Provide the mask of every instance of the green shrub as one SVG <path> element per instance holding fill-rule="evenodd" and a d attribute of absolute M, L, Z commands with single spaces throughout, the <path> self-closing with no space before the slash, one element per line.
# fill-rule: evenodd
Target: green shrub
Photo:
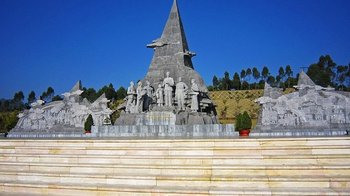
<path fill-rule="evenodd" d="M 251 129 L 252 125 L 252 121 L 251 118 L 247 112 L 246 111 L 242 114 L 243 113 L 239 113 L 236 117 L 236 121 L 235 126 L 236 131 L 246 130 L 247 129 Z"/>
<path fill-rule="evenodd" d="M 251 129 L 252 125 L 252 121 L 250 116 L 249 115 L 247 111 L 246 110 L 243 114 L 242 123 L 242 129 Z"/>
<path fill-rule="evenodd" d="M 236 116 L 235 123 L 235 130 L 238 131 L 243 130 L 241 129 L 242 125 L 242 114 L 240 113 Z"/>
<path fill-rule="evenodd" d="M 17 122 L 18 122 L 18 118 L 17 116 L 19 112 L 17 111 L 14 111 L 10 112 L 0 112 L 0 132 L 5 133 L 9 131 L 16 126 Z"/>
<path fill-rule="evenodd" d="M 94 125 L 92 116 L 90 113 L 84 124 L 84 130 L 87 131 L 91 131 L 91 127 Z"/>

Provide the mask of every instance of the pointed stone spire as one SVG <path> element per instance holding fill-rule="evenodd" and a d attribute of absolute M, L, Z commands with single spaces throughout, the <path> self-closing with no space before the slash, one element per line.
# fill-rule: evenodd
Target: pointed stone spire
<path fill-rule="evenodd" d="M 264 88 L 264 92 L 263 96 L 265 97 L 269 97 L 271 92 L 272 87 L 266 82 L 265 83 Z"/>
<path fill-rule="evenodd" d="M 304 71 L 300 71 L 302 72 L 299 74 L 298 82 L 297 86 L 300 87 L 301 85 L 316 86 L 315 84 L 310 78 Z"/>
<path fill-rule="evenodd" d="M 80 80 L 78 81 L 77 82 L 70 91 L 70 93 L 72 93 L 82 89 L 81 81 Z"/>
<path fill-rule="evenodd" d="M 262 96 L 267 97 L 269 97 L 275 99 L 281 96 L 282 94 L 281 89 L 277 88 L 274 88 L 266 82 L 265 81 L 264 91 L 264 95 Z"/>
<path fill-rule="evenodd" d="M 109 101 L 106 97 L 105 93 L 104 93 L 93 102 L 95 103 L 108 103 Z"/>
<path fill-rule="evenodd" d="M 179 53 L 183 53 L 185 54 L 188 50 L 189 52 L 188 46 L 181 18 L 177 4 L 177 0 L 174 0 L 168 20 L 162 34 L 161 39 L 162 41 L 172 45 L 176 45 L 178 46 L 173 48 L 176 50 L 173 50 L 174 54 Z M 186 67 L 187 66 L 193 68 L 193 66 L 190 58 L 188 59 L 184 59 L 188 61 L 184 63 Z"/>
<path fill-rule="evenodd" d="M 145 79 L 149 81 L 153 87 L 158 86 L 158 84 L 162 82 L 166 75 L 166 72 L 170 72 L 170 76 L 176 81 L 178 80 L 178 77 L 182 77 L 183 81 L 189 86 L 191 85 L 191 79 L 195 79 L 197 83 L 202 91 L 207 91 L 207 89 L 202 78 L 200 76 L 194 69 L 191 59 L 196 54 L 189 51 L 189 50 L 184 30 L 180 14 L 176 0 L 174 0 L 170 13 L 162 34 L 160 39 L 155 40 L 150 44 L 146 46 L 150 48 L 154 48 L 154 55 L 152 61 Z"/>

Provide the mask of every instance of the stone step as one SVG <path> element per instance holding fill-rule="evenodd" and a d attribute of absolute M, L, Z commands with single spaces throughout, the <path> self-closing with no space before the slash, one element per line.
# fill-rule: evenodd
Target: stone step
<path fill-rule="evenodd" d="M 61 154 L 68 155 L 72 154 L 77 155 L 83 154 L 90 155 L 114 155 L 118 156 L 125 155 L 161 155 L 165 156 L 182 155 L 194 156 L 199 155 L 213 156 L 214 155 L 247 155 L 245 154 L 254 155 L 283 155 L 288 154 L 292 155 L 305 154 L 312 154 L 316 155 L 321 154 L 350 154 L 350 148 L 346 146 L 335 146 L 337 147 L 325 148 L 303 149 L 298 148 L 286 149 L 264 149 L 260 148 L 252 149 L 192 149 L 149 149 L 145 148 L 137 149 L 117 149 L 113 150 L 107 149 L 56 149 L 28 149 L 22 148 L 16 149 L 4 148 L 0 149 L 0 153 L 17 153 L 36 154 L 34 155 L 43 154 Z"/>
<path fill-rule="evenodd" d="M 218 147 L 231 146 L 235 147 L 244 146 L 279 146 L 283 147 L 290 146 L 315 146 L 322 145 L 326 146 L 341 145 L 350 145 L 350 137 L 318 137 L 316 138 L 259 138 L 239 139 L 235 138 L 231 139 L 189 139 L 181 140 L 182 139 L 171 140 L 112 140 L 114 139 L 106 140 L 99 139 L 95 140 L 40 140 L 17 140 L 9 139 L 0 141 L 0 146 L 44 146 L 48 147 L 59 146 L 65 146 L 70 147 L 74 146 L 81 147 L 147 147 L 155 147 L 153 146 L 162 147 Z"/>
<path fill-rule="evenodd" d="M 344 176 L 340 177 L 334 176 L 330 177 L 317 175 L 319 176 L 267 176 L 263 175 L 249 176 L 238 176 L 228 175 L 222 176 L 210 175 L 204 176 L 186 175 L 182 176 L 178 175 L 144 175 L 140 174 L 134 175 L 120 175 L 82 174 L 71 174 L 32 172 L 33 173 L 10 172 L 0 172 L 0 179 L 7 181 L 18 181 L 42 183 L 50 183 L 54 184 L 63 183 L 87 185 L 113 185 L 117 186 L 121 185 L 128 186 L 134 185 L 147 186 L 162 186 L 185 187 L 193 186 L 216 187 L 243 187 L 252 188 L 257 187 L 261 188 L 278 187 L 305 187 L 340 188 L 350 188 L 350 176 Z"/>
<path fill-rule="evenodd" d="M 248 188 L 240 187 L 230 188 L 210 187 L 210 188 L 199 186 L 201 187 L 182 187 L 177 189 L 172 186 L 168 187 L 164 186 L 160 187 L 156 186 L 101 186 L 93 185 L 85 186 L 77 184 L 66 184 L 62 183 L 58 184 L 31 183 L 19 181 L 0 181 L 0 190 L 7 195 L 7 193 L 13 193 L 15 192 L 20 195 L 26 194 L 43 195 L 57 195 L 64 196 L 73 195 L 96 196 L 104 195 L 105 196 L 140 196 L 163 195 L 181 196 L 188 195 L 206 196 L 207 195 L 349 195 L 350 189 L 345 188 L 323 188 L 319 187 L 315 188 L 292 188 L 294 187 L 286 188 L 275 188 L 271 187 L 267 188 Z"/>
<path fill-rule="evenodd" d="M 258 195 L 269 195 L 273 194 L 282 195 L 349 195 L 350 189 L 350 137 L 333 137 L 329 138 L 275 138 L 221 139 L 127 140 L 95 140 L 91 139 L 77 140 L 0 140 L 0 192 L 8 193 L 72 195 L 187 195 L 237 195 L 241 194 Z"/>
<path fill-rule="evenodd" d="M 111 151 L 120 150 L 258 150 L 256 149 L 263 150 L 276 150 L 280 149 L 287 150 L 303 149 L 307 150 L 318 149 L 338 149 L 347 148 L 347 145 L 335 145 L 329 146 L 325 145 L 313 146 L 300 146 L 296 145 L 297 146 L 241 146 L 225 146 L 203 147 L 154 147 L 156 146 L 148 147 L 147 146 L 141 147 L 125 147 L 127 146 L 119 147 L 91 147 L 69 146 L 59 146 L 55 147 L 41 146 L 6 146 L 0 147 L 0 150 L 13 150 L 8 152 L 10 153 L 15 150 L 21 151 L 30 150 L 46 150 L 51 151 L 58 150 L 56 151 L 73 150 L 102 150 L 100 151 L 107 150 Z"/>
<path fill-rule="evenodd" d="M 46 163 L 95 163 L 118 164 L 142 164 L 146 165 L 150 164 L 157 165 L 206 165 L 210 164 L 213 165 L 234 164 L 255 165 L 272 165 L 288 163 L 290 165 L 308 165 L 313 164 L 328 165 L 326 164 L 340 165 L 346 163 L 350 163 L 350 155 L 345 154 L 327 155 L 295 155 L 265 156 L 248 155 L 236 156 L 164 156 L 116 156 L 94 155 L 42 155 L 14 154 L 0 154 L 0 162 L 14 162 Z"/>
<path fill-rule="evenodd" d="M 323 165 L 290 165 L 286 164 L 282 165 L 258 166 L 234 165 L 224 165 L 220 166 L 204 165 L 187 166 L 183 165 L 165 165 L 161 166 L 153 165 L 137 165 L 133 164 L 127 165 L 105 164 L 93 164 L 89 163 L 73 164 L 43 163 L 25 163 L 8 162 L 4 163 L 0 163 L 0 171 L 36 172 L 50 172 L 66 174 L 132 174 L 130 175 L 141 173 L 151 175 L 200 175 L 204 176 L 211 175 L 266 175 L 271 176 L 286 175 L 293 175 L 297 174 L 302 175 L 322 175 L 331 176 L 335 175 L 342 176 L 350 175 L 350 166 L 348 162 L 347 165 L 331 165 L 327 166 Z"/>

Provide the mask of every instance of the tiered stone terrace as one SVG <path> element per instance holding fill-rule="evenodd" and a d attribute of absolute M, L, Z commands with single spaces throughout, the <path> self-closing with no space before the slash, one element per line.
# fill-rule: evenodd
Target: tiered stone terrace
<path fill-rule="evenodd" d="M 262 138 L 234 139 L 142 140 L 12 140 L 5 139 L 0 141 L 0 195 L 16 194 L 51 195 L 191 195 L 276 195 L 350 195 L 350 137 L 331 137 L 329 138 L 278 138 L 268 139 Z"/>

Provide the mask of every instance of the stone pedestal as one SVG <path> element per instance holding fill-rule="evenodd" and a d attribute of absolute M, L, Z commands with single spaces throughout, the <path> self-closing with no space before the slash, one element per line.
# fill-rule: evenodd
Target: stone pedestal
<path fill-rule="evenodd" d="M 115 123 L 116 126 L 125 125 L 175 125 L 176 119 L 176 115 L 172 112 L 146 112 L 148 113 L 130 114 L 123 114 L 119 117 Z"/>
<path fill-rule="evenodd" d="M 234 132 L 234 125 L 230 124 L 226 125 L 218 124 L 205 124 L 201 125 L 135 125 L 113 126 L 92 126 L 92 134 L 98 137 L 105 137 L 128 138 L 176 138 L 216 138 L 231 137 L 238 136 L 238 132 Z"/>

